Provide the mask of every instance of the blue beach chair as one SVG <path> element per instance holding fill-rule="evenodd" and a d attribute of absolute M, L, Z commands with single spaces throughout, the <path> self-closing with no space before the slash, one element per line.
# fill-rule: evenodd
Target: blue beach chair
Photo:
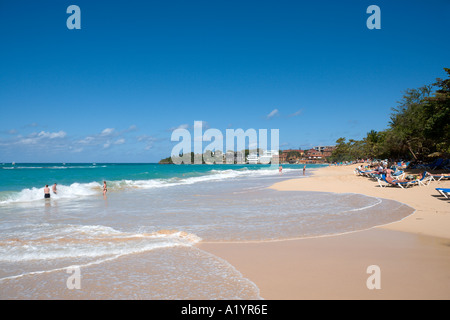
<path fill-rule="evenodd" d="M 437 191 L 442 195 L 447 198 L 450 198 L 450 188 L 436 188 Z"/>
<path fill-rule="evenodd" d="M 429 175 L 425 170 L 424 172 L 421 179 L 414 180 L 415 183 L 422 186 L 429 185 L 430 181 L 431 183 L 431 178 L 429 178 L 433 176 Z"/>
<path fill-rule="evenodd" d="M 438 181 L 445 179 L 450 179 L 450 175 L 446 175 L 442 174 L 443 175 L 434 175 L 433 178 Z"/>
<path fill-rule="evenodd" d="M 382 176 L 377 176 L 376 178 L 380 187 L 383 188 L 389 185 L 392 185 L 385 180 L 385 175 L 383 174 L 380 175 Z"/>
<path fill-rule="evenodd" d="M 412 181 L 402 181 L 394 180 L 391 182 L 390 182 L 386 180 L 386 176 L 384 174 L 380 177 L 382 178 L 378 180 L 380 187 L 393 186 L 397 186 L 402 188 L 403 189 L 412 186 L 416 183 L 416 180 Z M 384 184 L 381 183 L 384 182 Z"/>

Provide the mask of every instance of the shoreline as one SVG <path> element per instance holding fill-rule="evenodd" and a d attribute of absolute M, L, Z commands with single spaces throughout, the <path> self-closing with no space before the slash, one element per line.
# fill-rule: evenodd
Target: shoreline
<path fill-rule="evenodd" d="M 427 186 L 416 186 L 406 189 L 395 187 L 391 187 L 381 188 L 376 181 L 371 180 L 367 177 L 357 176 L 353 173 L 353 169 L 358 165 L 349 165 L 347 166 L 317 168 L 311 176 L 304 178 L 290 180 L 276 183 L 269 188 L 280 191 L 311 191 L 335 193 L 353 193 L 378 198 L 383 198 L 400 202 L 414 209 L 414 213 L 398 221 L 392 222 L 387 225 L 379 226 L 391 230 L 407 232 L 443 238 L 450 239 L 450 213 L 449 201 L 440 196 L 434 188 L 441 187 L 450 187 L 450 181 L 433 181 Z"/>
<path fill-rule="evenodd" d="M 435 187 L 450 187 L 450 182 L 446 181 L 433 182 L 428 186 L 416 186 L 406 189 L 392 187 L 380 188 L 377 182 L 354 174 L 353 170 L 357 165 L 335 167 L 333 166 L 315 169 L 313 174 L 308 176 L 276 183 L 268 188 L 280 191 L 310 191 L 338 193 L 355 193 L 373 197 L 394 200 L 411 207 L 416 211 L 401 220 L 363 230 L 334 235 L 269 242 L 249 243 L 198 243 L 198 247 L 227 261 L 247 278 L 258 286 L 262 298 L 271 300 L 326 299 L 450 299 L 450 222 L 449 203 L 438 197 Z M 366 283 L 368 277 L 367 266 L 378 265 L 381 271 L 381 290 L 368 290 Z"/>

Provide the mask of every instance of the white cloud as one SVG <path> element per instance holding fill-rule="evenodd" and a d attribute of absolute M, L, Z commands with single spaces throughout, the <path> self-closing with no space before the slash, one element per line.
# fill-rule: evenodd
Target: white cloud
<path fill-rule="evenodd" d="M 137 129 L 139 128 L 135 125 L 131 125 L 127 130 L 124 131 L 127 132 L 131 132 L 139 130 Z"/>
<path fill-rule="evenodd" d="M 86 145 L 94 146 L 103 145 L 104 148 L 108 148 L 111 144 L 111 143 L 110 139 L 113 137 L 118 135 L 118 133 L 116 133 L 114 128 L 106 128 L 99 133 L 100 134 L 95 134 L 88 136 L 87 136 L 83 139 L 76 141 L 76 143 Z M 116 144 L 121 144 L 120 141 L 122 139 L 119 139 L 115 142 L 119 141 L 120 142 Z"/>
<path fill-rule="evenodd" d="M 107 128 L 103 130 L 100 135 L 103 136 L 107 136 L 111 135 L 114 131 L 116 129 L 112 128 Z"/>
<path fill-rule="evenodd" d="M 89 144 L 93 142 L 94 141 L 94 137 L 90 136 L 87 136 L 87 137 L 83 139 L 78 141 L 78 143 L 83 144 Z"/>
<path fill-rule="evenodd" d="M 117 140 L 113 143 L 116 145 L 120 145 L 125 143 L 125 139 L 123 138 Z"/>
<path fill-rule="evenodd" d="M 62 131 L 56 132 L 48 132 L 42 131 L 37 134 L 37 136 L 40 138 L 47 138 L 52 139 L 59 138 L 63 138 L 66 136 L 66 132 Z"/>
<path fill-rule="evenodd" d="M 26 138 L 19 140 L 18 143 L 21 144 L 33 144 L 37 143 L 39 139 L 35 138 Z"/>
<path fill-rule="evenodd" d="M 66 132 L 62 131 L 56 132 L 48 132 L 42 131 L 38 133 L 36 132 L 35 132 L 31 134 L 27 137 L 26 138 L 22 138 L 19 136 L 21 139 L 16 142 L 18 144 L 27 144 L 25 145 L 35 144 L 39 142 L 44 139 L 53 139 L 62 138 L 66 137 Z"/>
<path fill-rule="evenodd" d="M 137 138 L 138 142 L 146 143 L 145 144 L 145 150 L 148 150 L 152 148 L 154 144 L 158 139 L 154 137 L 146 135 L 142 135 L 138 137 Z"/>
<path fill-rule="evenodd" d="M 299 110 L 289 115 L 288 117 L 293 117 L 301 115 L 303 111 L 302 109 Z"/>
<path fill-rule="evenodd" d="M 278 109 L 274 109 L 274 110 L 270 112 L 267 116 L 267 119 L 270 119 L 279 114 L 279 113 Z"/>
<path fill-rule="evenodd" d="M 182 124 L 177 127 L 173 127 L 169 128 L 168 132 L 169 131 L 173 131 L 177 129 L 188 129 L 189 127 L 189 125 L 187 124 Z"/>
<path fill-rule="evenodd" d="M 146 135 L 142 135 L 138 137 L 137 136 L 137 140 L 140 142 L 154 142 L 158 139 L 157 138 L 150 136 Z"/>

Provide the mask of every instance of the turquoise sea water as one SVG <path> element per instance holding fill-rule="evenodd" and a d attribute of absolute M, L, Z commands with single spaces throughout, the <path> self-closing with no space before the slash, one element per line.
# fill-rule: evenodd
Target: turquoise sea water
<path fill-rule="evenodd" d="M 215 172 L 227 170 L 259 170 L 270 169 L 270 165 L 170 165 L 130 163 L 78 163 L 74 164 L 66 163 L 25 163 L 23 164 L 17 163 L 15 164 L 0 164 L 0 191 L 19 191 L 26 188 L 37 187 L 41 187 L 46 184 L 50 185 L 54 183 L 69 185 L 73 183 L 80 183 L 101 182 L 104 180 L 115 182 L 126 180 L 146 180 L 180 178 L 178 179 L 214 174 Z M 291 167 L 294 165 L 285 165 L 285 167 Z M 311 167 L 316 167 L 319 165 L 311 165 Z"/>
<path fill-rule="evenodd" d="M 146 164 L 132 163 L 128 164 L 108 163 L 78 163 L 74 164 L 66 163 L 18 163 L 14 164 L 0 164 L 0 192 L 15 192 L 27 189 L 36 188 L 42 188 L 45 184 L 52 185 L 55 183 L 62 185 L 69 186 L 75 183 L 82 184 L 96 183 L 101 184 L 104 180 L 114 185 L 128 183 L 131 185 L 135 182 L 143 183 L 145 181 L 161 182 L 161 183 L 178 180 L 185 180 L 189 178 L 204 177 L 211 176 L 218 173 L 233 171 L 237 173 L 247 171 L 271 170 L 275 172 L 279 168 L 268 165 L 175 165 Z M 286 169 L 299 169 L 300 165 L 282 165 Z M 308 165 L 308 168 L 316 168 L 324 165 Z M 0 197 L 0 201 L 5 200 Z"/>
<path fill-rule="evenodd" d="M 283 165 L 282 175 L 278 171 L 278 167 L 255 165 L 179 165 L 139 164 L 18 164 L 0 165 L 0 299 L 109 299 L 261 299 L 258 288 L 230 264 L 197 248 L 196 244 L 202 242 L 267 241 L 327 235 L 360 230 L 398 220 L 412 213 L 412 209 L 400 203 L 356 194 L 337 194 L 314 192 L 280 192 L 267 188 L 276 182 L 303 177 L 302 165 Z M 71 266 L 79 266 L 82 274 L 82 289 L 72 291 L 66 287 L 67 268 Z M 57 182 L 58 193 L 45 200 L 43 196 L 43 185 Z M 108 186 L 107 196 L 102 195 L 102 183 L 105 179 Z M 307 175 L 320 166 L 307 165 Z"/>

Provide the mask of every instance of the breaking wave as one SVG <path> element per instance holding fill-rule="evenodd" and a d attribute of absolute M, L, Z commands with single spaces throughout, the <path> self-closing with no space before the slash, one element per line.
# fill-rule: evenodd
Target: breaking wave
<path fill-rule="evenodd" d="M 197 176 L 189 176 L 189 173 L 178 177 L 163 179 L 131 180 L 126 179 L 115 181 L 107 181 L 108 191 L 118 191 L 130 189 L 141 189 L 164 188 L 172 187 L 180 185 L 187 185 L 212 181 L 217 181 L 242 178 L 247 177 L 258 177 L 269 176 L 278 174 L 278 170 L 269 169 L 253 170 L 249 170 L 245 168 L 235 170 L 231 169 L 227 170 L 212 170 L 203 175 Z M 88 183 L 73 183 L 69 185 L 57 185 L 57 194 L 51 194 L 51 199 L 71 199 L 102 194 L 102 182 L 93 181 Z M 6 191 L 0 192 L 0 204 L 20 203 L 25 202 L 42 201 L 44 193 L 42 188 L 33 187 L 24 189 L 20 191 Z M 285 172 L 296 171 L 293 169 L 284 169 Z"/>

